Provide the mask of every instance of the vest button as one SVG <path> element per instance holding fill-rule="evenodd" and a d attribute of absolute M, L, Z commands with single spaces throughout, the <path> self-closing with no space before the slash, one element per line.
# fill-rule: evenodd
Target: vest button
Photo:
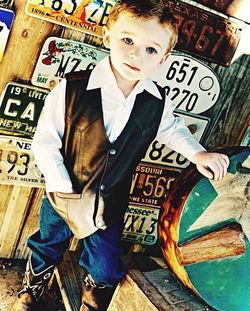
<path fill-rule="evenodd" d="M 100 220 L 98 221 L 97 222 L 97 227 L 101 228 L 104 224 L 104 222 Z"/>
<path fill-rule="evenodd" d="M 103 190 L 101 191 L 105 190 L 105 185 L 102 184 L 100 187 L 100 190 Z"/>
<path fill-rule="evenodd" d="M 109 153 L 112 155 L 115 155 L 116 154 L 116 150 L 114 149 L 110 149 Z"/>

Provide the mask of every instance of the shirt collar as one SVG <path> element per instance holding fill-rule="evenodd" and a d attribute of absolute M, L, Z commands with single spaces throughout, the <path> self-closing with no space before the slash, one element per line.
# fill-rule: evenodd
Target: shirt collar
<path fill-rule="evenodd" d="M 107 56 L 98 63 L 91 73 L 87 87 L 87 90 L 91 90 L 93 89 L 112 86 L 116 86 L 117 88 L 116 80 L 113 73 L 110 65 L 109 56 Z M 137 93 L 139 93 L 145 90 L 154 96 L 160 99 L 162 99 L 162 97 L 157 87 L 153 81 L 149 78 L 145 78 L 145 79 L 139 81 L 136 86 L 137 90 L 136 94 Z"/>

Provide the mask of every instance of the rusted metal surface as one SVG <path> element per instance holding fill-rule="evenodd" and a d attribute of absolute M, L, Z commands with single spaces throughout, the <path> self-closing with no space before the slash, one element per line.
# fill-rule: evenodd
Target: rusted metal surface
<path fill-rule="evenodd" d="M 224 66 L 229 66 L 239 43 L 241 37 L 242 25 L 235 22 L 193 6 L 189 4 L 175 1 L 167 1 L 166 5 L 169 9 L 177 18 L 179 27 L 179 39 L 176 48 L 180 50 L 183 50 L 216 63 L 220 64 Z"/>
<path fill-rule="evenodd" d="M 216 10 L 227 15 L 237 18 L 244 21 L 248 23 L 250 23 L 250 1 L 248 0 L 193 0 L 198 3 L 199 3 Z"/>

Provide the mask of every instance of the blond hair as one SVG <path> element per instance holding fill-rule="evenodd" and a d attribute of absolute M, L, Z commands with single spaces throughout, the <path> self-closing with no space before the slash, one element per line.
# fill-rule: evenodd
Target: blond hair
<path fill-rule="evenodd" d="M 118 18 L 121 13 L 128 13 L 132 15 L 137 18 L 141 18 L 146 19 L 154 17 L 158 18 L 160 24 L 162 24 L 164 28 L 168 29 L 170 33 L 168 48 L 166 53 L 172 52 L 171 51 L 176 44 L 178 39 L 178 24 L 176 18 L 169 11 L 166 6 L 164 0 L 119 0 L 114 6 L 109 15 L 107 20 L 106 27 L 109 28 L 116 22 Z"/>

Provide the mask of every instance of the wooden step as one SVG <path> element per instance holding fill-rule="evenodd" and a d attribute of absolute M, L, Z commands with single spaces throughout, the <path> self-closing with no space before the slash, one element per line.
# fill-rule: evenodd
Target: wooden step
<path fill-rule="evenodd" d="M 79 311 L 81 304 L 81 289 L 83 277 L 83 271 L 78 262 L 79 258 L 78 252 L 73 252 L 69 251 L 64 255 L 64 259 L 62 264 L 56 269 L 55 273 L 57 281 L 59 286 L 66 311 Z"/>
<path fill-rule="evenodd" d="M 128 273 L 123 281 L 118 285 L 108 309 L 108 311 L 198 311 L 209 311 L 213 310 L 187 290 L 179 283 L 161 259 L 155 260 L 142 254 L 133 254 L 124 257 L 124 261 L 129 269 Z M 65 306 L 66 311 L 79 311 L 81 294 L 81 288 L 83 273 L 78 263 L 79 254 L 76 252 L 66 252 L 63 263 L 59 266 L 56 272 L 56 276 Z"/>

